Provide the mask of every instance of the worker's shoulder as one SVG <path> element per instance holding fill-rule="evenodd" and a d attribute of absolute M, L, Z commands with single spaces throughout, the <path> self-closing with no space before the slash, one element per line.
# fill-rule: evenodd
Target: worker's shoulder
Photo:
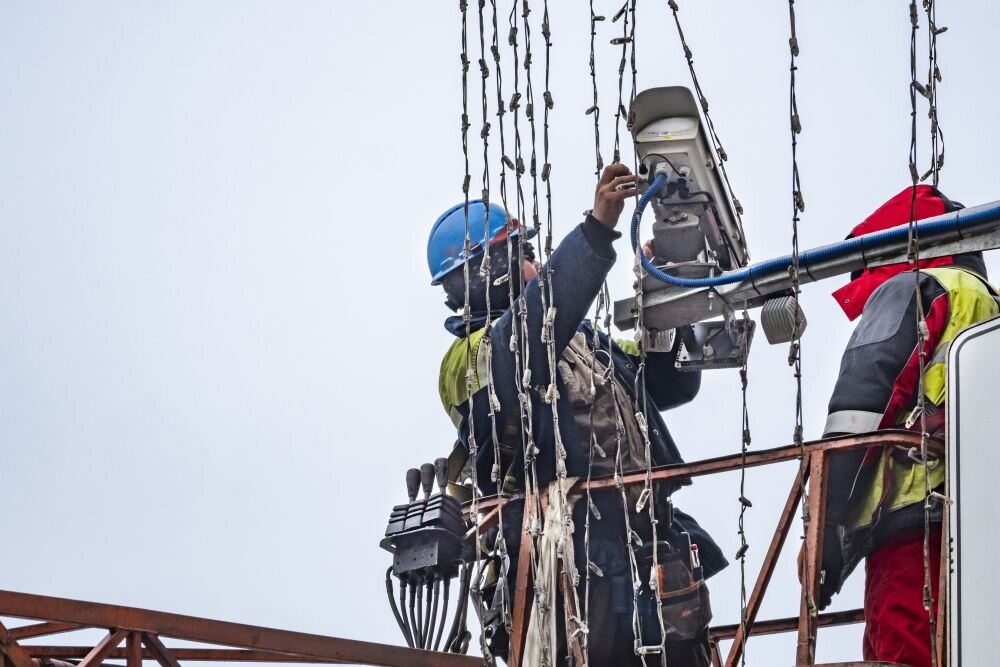
<path fill-rule="evenodd" d="M 484 362 L 480 354 L 486 328 L 472 332 L 469 336 L 456 338 L 445 353 L 440 364 L 439 381 L 439 393 L 446 410 L 465 402 L 469 399 L 467 380 L 468 371 L 471 365 L 473 371 L 473 391 L 477 391 L 482 385 L 481 376 L 484 371 Z"/>

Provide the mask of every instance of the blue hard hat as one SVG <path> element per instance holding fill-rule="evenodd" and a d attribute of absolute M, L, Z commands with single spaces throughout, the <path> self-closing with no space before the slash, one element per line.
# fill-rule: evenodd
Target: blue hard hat
<path fill-rule="evenodd" d="M 494 203 L 489 204 L 488 237 L 485 236 L 486 216 L 487 207 L 482 200 L 471 200 L 468 204 L 468 228 L 471 250 L 467 257 L 464 251 L 466 232 L 466 218 L 464 202 L 451 207 L 437 219 L 429 236 L 427 250 L 428 267 L 432 276 L 432 285 L 438 285 L 446 274 L 463 265 L 467 260 L 482 254 L 484 237 L 491 243 L 501 240 L 507 224 L 507 215 L 502 207 Z M 534 230 L 528 230 L 526 238 L 532 238 Z M 519 234 L 516 226 L 510 236 Z"/>

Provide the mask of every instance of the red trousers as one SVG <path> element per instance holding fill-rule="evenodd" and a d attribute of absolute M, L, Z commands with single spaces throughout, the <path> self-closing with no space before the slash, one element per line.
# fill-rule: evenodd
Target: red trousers
<path fill-rule="evenodd" d="M 893 662 L 914 667 L 931 667 L 930 628 L 928 614 L 923 605 L 924 570 L 923 559 L 923 530 L 917 530 L 899 535 L 867 557 L 864 605 L 866 616 L 863 650 L 864 660 Z M 935 615 L 937 608 L 941 544 L 941 524 L 932 524 L 929 545 L 931 585 Z"/>

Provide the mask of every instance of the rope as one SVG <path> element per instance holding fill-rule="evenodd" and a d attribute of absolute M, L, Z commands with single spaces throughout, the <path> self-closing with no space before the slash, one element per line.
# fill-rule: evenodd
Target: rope
<path fill-rule="evenodd" d="M 489 109 L 487 91 L 490 69 L 486 60 L 485 2 L 481 0 L 478 4 L 479 42 L 480 47 L 479 62 L 481 77 L 481 110 L 482 128 L 480 134 L 483 147 L 482 198 L 485 208 L 484 235 L 483 242 L 484 254 L 480 272 L 487 286 L 485 293 L 486 310 L 488 314 L 481 343 L 481 352 L 484 356 L 487 367 L 491 367 L 492 355 L 492 315 L 491 292 L 488 285 L 491 275 L 491 260 L 489 251 L 490 209 L 490 177 L 489 140 L 491 125 L 488 120 Z M 508 552 L 505 538 L 504 513 L 502 509 L 498 514 L 498 527 L 496 539 L 490 551 L 490 559 L 498 565 L 497 582 L 494 595 L 500 597 L 502 623 L 509 629 L 511 625 L 511 615 L 506 591 L 509 568 Z M 492 372 L 487 374 L 487 396 L 489 403 L 489 414 L 494 463 L 489 477 L 500 493 L 506 472 L 501 467 L 501 442 L 496 415 L 500 407 Z M 475 594 L 480 595 L 479 587 L 481 579 L 482 566 L 472 587 Z M 499 50 L 495 51 L 497 72 L 499 77 Z M 496 45 L 496 33 L 494 29 L 492 45 Z M 485 637 L 481 637 L 481 644 L 485 645 Z"/>
<path fill-rule="evenodd" d="M 679 7 L 676 0 L 668 0 L 668 6 L 671 10 L 679 38 L 688 67 L 694 89 L 705 117 L 710 139 L 718 159 L 718 166 L 725 185 L 725 191 L 731 202 L 736 218 L 736 222 L 741 238 L 745 239 L 742 220 L 743 209 L 739 200 L 735 197 L 726 168 L 728 157 L 711 117 L 709 102 L 704 94 L 697 76 L 694 65 L 693 51 L 688 44 L 679 17 Z M 744 248 L 747 263 L 750 259 L 749 250 Z"/>
<path fill-rule="evenodd" d="M 913 266 L 916 309 L 916 325 L 919 373 L 916 409 L 919 418 L 921 438 L 921 463 L 924 475 L 923 531 L 922 560 L 924 577 L 923 586 L 923 603 L 928 615 L 929 629 L 929 644 L 932 667 L 937 667 L 937 643 L 930 559 L 930 540 L 932 500 L 929 475 L 928 436 L 926 425 L 924 376 L 926 365 L 926 344 L 929 333 L 921 291 L 921 274 L 919 261 L 919 233 L 916 216 L 918 144 L 917 133 L 917 93 L 928 99 L 931 127 L 932 165 L 929 173 L 933 175 L 933 184 L 937 186 L 943 154 L 938 155 L 938 140 L 940 129 L 937 122 L 936 85 L 940 75 L 937 69 L 935 9 L 933 0 L 924 0 L 923 5 L 928 19 L 929 81 L 926 88 L 917 81 L 917 35 L 919 27 L 919 15 L 915 0 L 910 1 L 910 83 L 911 131 L 909 155 L 909 168 L 911 176 L 911 205 L 907 229 L 909 237 L 909 261 Z"/>

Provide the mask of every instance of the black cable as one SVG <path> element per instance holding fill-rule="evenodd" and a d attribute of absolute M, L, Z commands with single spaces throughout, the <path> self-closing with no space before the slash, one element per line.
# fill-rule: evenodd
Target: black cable
<path fill-rule="evenodd" d="M 387 568 L 385 580 L 387 596 L 394 616 L 397 623 L 406 640 L 409 647 L 413 648 L 414 646 L 412 635 L 401 614 L 395 600 L 391 578 L 392 567 Z"/>
<path fill-rule="evenodd" d="M 434 628 L 438 627 L 437 607 L 438 599 L 441 595 L 441 579 L 434 579 L 434 591 L 432 597 L 433 603 L 431 606 L 431 613 L 429 622 L 427 626 L 427 637 L 424 638 L 424 648 L 429 651 L 434 643 Z M 428 582 L 428 587 L 431 585 Z"/>
<path fill-rule="evenodd" d="M 436 636 L 433 645 L 433 650 L 439 650 L 441 640 L 448 613 L 449 603 L 450 583 L 450 579 L 446 578 L 443 583 L 443 607 Z"/>
<path fill-rule="evenodd" d="M 406 606 L 405 602 L 406 592 L 406 586 L 404 578 L 399 578 L 399 608 L 401 611 L 401 616 L 406 627 L 406 632 L 409 634 L 411 642 L 414 640 L 409 620 L 405 612 Z"/>
<path fill-rule="evenodd" d="M 416 607 L 417 611 L 416 616 L 418 640 L 417 641 L 417 646 L 422 646 L 424 639 L 424 623 L 423 619 L 424 611 L 423 588 L 422 584 L 418 582 L 414 587 L 416 588 Z"/>
<path fill-rule="evenodd" d="M 416 598 L 416 589 L 419 585 L 409 587 L 410 594 L 409 597 L 409 613 L 410 625 L 413 632 L 413 636 L 415 645 L 420 643 L 422 638 L 419 629 L 414 613 Z"/>
<path fill-rule="evenodd" d="M 427 594 L 425 613 L 422 626 L 424 635 L 421 645 L 422 648 L 429 648 L 429 643 L 433 635 L 433 626 L 432 622 L 433 608 L 436 607 L 437 601 L 433 594 L 434 584 L 429 577 L 425 585 Z"/>
<path fill-rule="evenodd" d="M 456 601 L 457 607 L 451 628 L 446 640 L 445 645 L 446 650 L 453 653 L 456 647 L 454 645 L 458 637 L 459 628 L 465 626 L 460 624 L 465 620 L 465 611 L 467 607 L 469 587 L 472 569 L 471 565 L 464 565 L 460 576 L 461 582 L 459 596 Z"/>

